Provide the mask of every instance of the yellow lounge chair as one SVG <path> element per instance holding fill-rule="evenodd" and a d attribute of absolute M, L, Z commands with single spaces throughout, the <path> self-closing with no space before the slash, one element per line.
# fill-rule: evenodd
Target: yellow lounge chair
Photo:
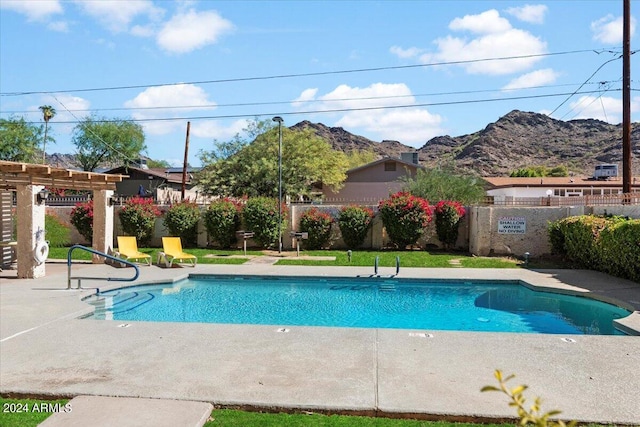
<path fill-rule="evenodd" d="M 197 262 L 197 256 L 183 252 L 180 237 L 162 237 L 163 251 L 158 254 L 158 265 L 163 258 L 166 267 L 171 267 L 174 261 L 178 263 L 191 263 L 194 268 Z"/>
<path fill-rule="evenodd" d="M 152 262 L 152 258 L 151 255 L 143 253 L 138 250 L 136 238 L 135 236 L 117 236 L 118 246 L 117 250 L 115 255 L 128 261 L 130 260 L 134 261 L 143 262 L 150 266 Z"/>

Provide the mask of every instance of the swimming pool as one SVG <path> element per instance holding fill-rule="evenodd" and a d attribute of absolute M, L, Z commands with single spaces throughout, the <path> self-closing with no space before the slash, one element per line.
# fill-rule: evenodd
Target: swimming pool
<path fill-rule="evenodd" d="M 613 326 L 613 320 L 628 316 L 630 312 L 619 307 L 587 298 L 532 290 L 519 281 L 473 281 L 408 279 L 376 277 L 372 278 L 191 275 L 188 279 L 173 283 L 137 286 L 99 293 L 84 300 L 96 307 L 90 318 L 115 320 L 255 324 L 287 326 L 314 326 L 380 328 L 566 334 L 624 335 Z"/>

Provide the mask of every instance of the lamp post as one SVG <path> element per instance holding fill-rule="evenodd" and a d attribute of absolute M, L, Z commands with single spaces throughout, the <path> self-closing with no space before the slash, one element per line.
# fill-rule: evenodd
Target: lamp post
<path fill-rule="evenodd" d="M 278 253 L 282 253 L 282 229 L 281 231 L 282 223 L 281 217 L 282 215 L 282 127 L 283 119 L 279 116 L 275 116 L 272 120 L 278 123 L 279 142 L 278 149 Z"/>

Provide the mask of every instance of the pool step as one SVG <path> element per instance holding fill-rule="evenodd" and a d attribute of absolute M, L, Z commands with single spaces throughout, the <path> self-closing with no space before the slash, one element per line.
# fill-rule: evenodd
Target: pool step
<path fill-rule="evenodd" d="M 396 283 L 390 282 L 386 282 L 379 285 L 378 288 L 380 291 L 389 292 L 394 292 L 397 290 L 396 285 Z"/>
<path fill-rule="evenodd" d="M 94 305 L 96 305 L 95 316 L 99 316 L 109 312 L 116 314 L 123 313 L 134 309 L 154 299 L 154 296 L 150 293 L 140 293 L 136 292 L 131 294 L 127 297 L 119 300 L 115 295 L 114 300 L 111 306 L 107 307 L 100 303 L 105 300 L 97 301 Z"/>

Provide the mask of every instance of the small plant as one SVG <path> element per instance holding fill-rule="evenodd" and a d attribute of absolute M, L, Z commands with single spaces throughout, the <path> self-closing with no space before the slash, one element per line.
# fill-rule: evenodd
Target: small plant
<path fill-rule="evenodd" d="M 197 229 L 201 214 L 199 208 L 194 202 L 188 201 L 181 201 L 170 206 L 164 215 L 163 224 L 172 236 L 181 236 L 186 246 L 197 246 Z"/>
<path fill-rule="evenodd" d="M 152 238 L 156 217 L 160 216 L 160 212 L 154 204 L 152 199 L 136 196 L 127 200 L 119 212 L 119 217 L 122 228 L 125 234 L 136 237 L 140 245 L 147 245 Z"/>
<path fill-rule="evenodd" d="M 240 215 L 242 204 L 230 199 L 226 198 L 212 202 L 204 213 L 204 221 L 207 232 L 213 241 L 217 242 L 220 247 L 225 248 L 231 247 L 237 240 L 235 233 L 241 224 Z"/>
<path fill-rule="evenodd" d="M 379 210 L 385 228 L 392 243 L 396 245 L 399 249 L 404 249 L 409 245 L 415 244 L 420 237 L 424 234 L 425 228 L 431 220 L 432 212 L 427 200 L 412 195 L 406 192 L 399 192 L 390 196 L 390 199 L 382 200 L 379 204 Z"/>
<path fill-rule="evenodd" d="M 374 215 L 373 210 L 367 207 L 354 205 L 342 207 L 339 213 L 338 219 L 338 223 L 342 237 L 348 248 L 353 249 L 357 249 L 364 241 L 373 221 Z"/>
<path fill-rule="evenodd" d="M 93 199 L 86 202 L 77 203 L 70 213 L 70 222 L 87 242 L 91 243 L 93 235 Z"/>
<path fill-rule="evenodd" d="M 538 427 L 572 427 L 576 425 L 576 420 L 565 424 L 562 420 L 554 421 L 549 419 L 561 413 L 559 410 L 553 410 L 545 413 L 541 413 L 541 399 L 537 396 L 533 404 L 528 410 L 525 406 L 526 399 L 522 393 L 529 387 L 526 385 L 521 385 L 517 386 L 512 389 L 508 389 L 506 383 L 515 377 L 515 375 L 510 375 L 504 379 L 501 370 L 495 370 L 494 375 L 499 384 L 499 387 L 491 386 L 486 386 L 481 389 L 481 392 L 492 391 L 500 392 L 508 396 L 510 400 L 509 406 L 515 407 L 520 421 L 520 425 L 526 426 L 531 425 Z"/>
<path fill-rule="evenodd" d="M 254 240 L 265 248 L 277 245 L 278 241 L 278 203 L 277 199 L 262 197 L 256 197 L 248 199 L 243 211 L 243 217 L 248 229 L 254 232 Z M 281 231 L 284 231 L 287 217 L 287 208 L 283 203 L 281 215 L 282 222 L 280 225 Z"/>
<path fill-rule="evenodd" d="M 458 236 L 459 223 L 465 214 L 465 210 L 461 203 L 454 201 L 444 200 L 437 203 L 435 207 L 435 219 L 436 231 L 439 241 L 448 249 L 454 246 L 457 240 Z"/>
<path fill-rule="evenodd" d="M 329 213 L 323 212 L 314 207 L 302 213 L 300 220 L 300 231 L 308 233 L 308 239 L 303 243 L 307 249 L 319 249 L 325 247 L 331 236 L 331 227 L 333 222 L 333 218 Z"/>

